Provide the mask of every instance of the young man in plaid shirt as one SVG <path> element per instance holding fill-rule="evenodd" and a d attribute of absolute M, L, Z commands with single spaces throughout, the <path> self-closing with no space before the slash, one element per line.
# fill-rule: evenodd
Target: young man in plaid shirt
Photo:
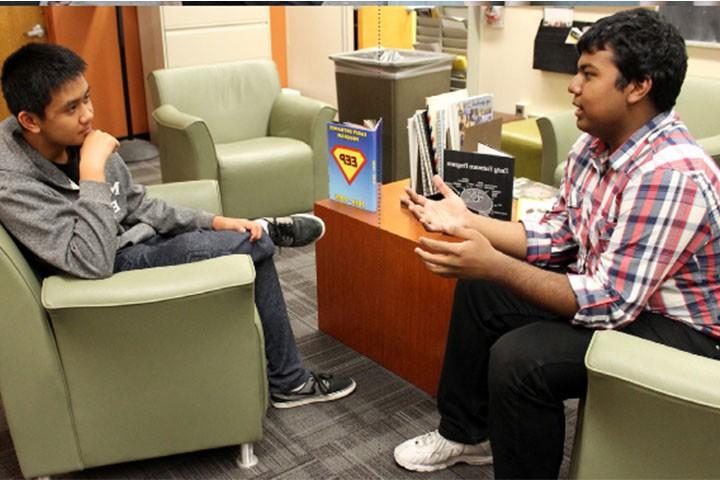
<path fill-rule="evenodd" d="M 496 478 L 557 478 L 563 456 L 564 422 L 563 399 L 584 396 L 587 382 L 584 356 L 595 329 L 614 329 L 700 355 L 720 360 L 720 170 L 694 140 L 673 109 L 687 69 L 686 46 L 678 31 L 655 12 L 637 8 L 599 20 L 579 41 L 578 71 L 569 86 L 578 126 L 584 133 L 571 149 L 556 205 L 538 222 L 509 223 L 471 214 L 458 197 L 438 178 L 434 180 L 446 198 L 433 202 L 408 190 L 405 201 L 418 220 L 430 231 L 441 231 L 465 240 L 459 243 L 422 239 L 416 251 L 431 272 L 458 280 L 439 392 L 440 429 L 405 442 L 395 448 L 395 459 L 402 467 L 422 471 L 438 470 L 459 462 L 482 464 L 493 462 Z M 487 440 L 491 443 L 493 457 L 488 456 Z"/>

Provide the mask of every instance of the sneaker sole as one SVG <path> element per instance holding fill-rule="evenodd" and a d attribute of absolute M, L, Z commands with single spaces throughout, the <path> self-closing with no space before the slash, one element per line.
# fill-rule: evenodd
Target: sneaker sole
<path fill-rule="evenodd" d="M 354 392 L 357 386 L 356 382 L 353 380 L 352 384 L 344 389 L 327 395 L 319 396 L 315 396 L 293 401 L 281 402 L 276 402 L 271 399 L 271 403 L 274 408 L 285 409 L 293 408 L 314 403 L 328 402 L 331 401 L 338 400 L 347 396 Z"/>
<path fill-rule="evenodd" d="M 293 216 L 315 219 L 319 221 L 322 227 L 322 230 L 320 234 L 314 241 L 316 241 L 320 239 L 324 236 L 326 229 L 326 227 L 324 221 L 319 217 L 315 215 L 311 214 L 294 214 Z"/>
<path fill-rule="evenodd" d="M 407 470 L 422 472 L 431 472 L 446 469 L 458 463 L 464 463 L 475 466 L 488 465 L 492 464 L 492 456 L 460 456 L 446 462 L 432 465 L 418 464 L 407 463 L 400 460 L 396 457 L 395 458 L 396 463 Z"/>

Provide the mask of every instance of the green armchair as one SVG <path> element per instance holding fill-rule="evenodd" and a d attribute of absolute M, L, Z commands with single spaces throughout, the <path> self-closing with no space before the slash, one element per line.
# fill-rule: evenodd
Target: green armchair
<path fill-rule="evenodd" d="M 236 255 L 176 266 L 124 272 L 101 280 L 82 280 L 62 275 L 38 278 L 9 234 L 0 225 L 0 305 L 0 392 L 11 436 L 23 476 L 32 477 L 75 471 L 96 466 L 230 445 L 241 445 L 240 463 L 253 464 L 252 443 L 262 438 L 262 422 L 267 402 L 263 334 L 254 305 L 254 267 L 248 256 Z M 220 213 L 217 183 L 208 180 L 152 187 L 151 194 L 182 204 Z"/>
<path fill-rule="evenodd" d="M 201 179 L 217 179 L 220 184 L 223 209 L 226 215 L 240 217 L 278 216 L 312 210 L 314 201 L 328 197 L 327 150 L 326 123 L 334 118 L 336 110 L 330 106 L 305 97 L 281 92 L 278 76 L 274 63 L 270 61 L 245 61 L 229 63 L 158 70 L 150 74 L 149 83 L 154 111 L 152 115 L 158 126 L 158 135 L 163 182 Z"/>
<path fill-rule="evenodd" d="M 687 76 L 685 80 L 675 108 L 681 119 L 698 142 L 713 159 L 720 164 L 720 125 L 714 118 L 714 114 L 720 110 L 720 80 L 694 76 Z M 538 117 L 537 122 L 542 141 L 541 182 L 558 186 L 562 178 L 564 163 L 570 149 L 582 132 L 576 127 L 574 112 L 570 110 L 546 116 Z"/>
<path fill-rule="evenodd" d="M 631 479 L 636 478 L 717 478 L 720 472 L 720 361 L 694 355 L 616 331 L 598 331 L 594 335 L 585 359 L 588 372 L 588 390 L 579 417 L 570 470 L 573 478 Z"/>

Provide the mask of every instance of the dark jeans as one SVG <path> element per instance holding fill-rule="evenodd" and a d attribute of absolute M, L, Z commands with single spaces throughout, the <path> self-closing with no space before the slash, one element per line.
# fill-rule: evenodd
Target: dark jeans
<path fill-rule="evenodd" d="M 264 234 L 257 242 L 249 242 L 249 234 L 230 231 L 197 230 L 173 236 L 165 236 L 157 235 L 142 243 L 124 248 L 117 252 L 115 260 L 115 272 L 188 263 L 233 254 L 249 254 L 256 270 L 255 284 L 255 302 L 261 321 L 264 333 L 269 387 L 271 392 L 282 392 L 298 386 L 308 378 L 310 374 L 304 367 L 297 350 L 284 299 L 273 260 L 274 246 L 268 235 Z"/>
<path fill-rule="evenodd" d="M 537 308 L 496 284 L 483 281 L 459 281 L 456 288 L 450 328 L 438 394 L 438 406 L 441 416 L 439 431 L 446 438 L 466 444 L 475 444 L 490 438 L 496 478 L 557 478 L 563 455 L 565 424 L 563 399 L 584 397 L 587 385 L 584 357 L 594 330 L 571 325 L 568 321 Z M 684 324 L 656 314 L 644 313 L 621 331 L 706 357 L 720 359 L 720 348 L 717 341 Z"/>

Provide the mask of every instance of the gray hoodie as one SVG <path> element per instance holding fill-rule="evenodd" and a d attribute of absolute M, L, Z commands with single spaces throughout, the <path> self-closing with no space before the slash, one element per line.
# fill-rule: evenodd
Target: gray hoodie
<path fill-rule="evenodd" d="M 174 234 L 201 228 L 211 229 L 213 215 L 199 210 L 171 206 L 161 200 L 148 197 L 143 186 L 134 183 L 125 163 L 119 155 L 113 154 L 108 160 L 105 168 L 106 182 L 82 181 L 77 185 L 51 162 L 43 157 L 23 139 L 20 126 L 13 116 L 0 123 L 0 223 L 21 243 L 42 261 L 59 270 L 81 278 L 101 278 L 110 276 L 113 272 L 116 251 L 125 246 L 141 242 L 156 234 Z M 78 155 L 78 149 L 72 149 L 71 154 Z"/>

